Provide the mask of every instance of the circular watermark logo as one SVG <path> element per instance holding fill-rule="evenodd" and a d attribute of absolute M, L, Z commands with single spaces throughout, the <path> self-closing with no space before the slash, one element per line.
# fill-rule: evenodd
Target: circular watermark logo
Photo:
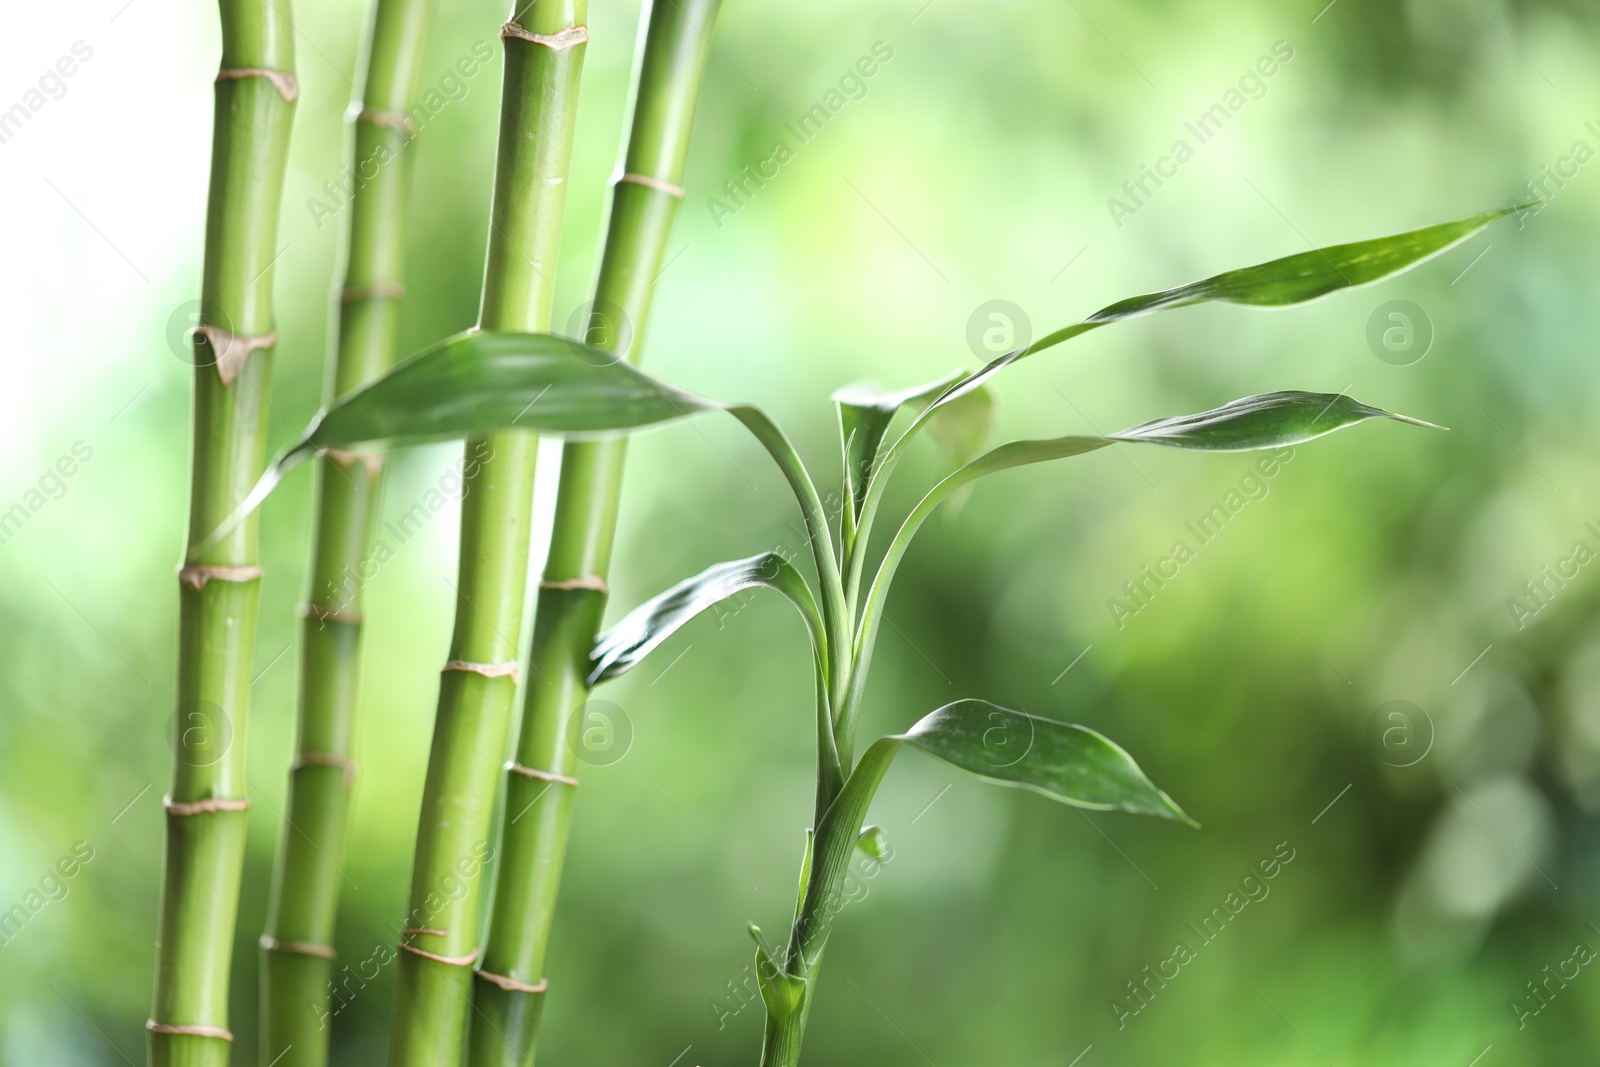
<path fill-rule="evenodd" d="M 1033 340 L 1031 322 L 1025 311 L 1013 302 L 998 299 L 985 302 L 973 311 L 967 324 L 966 337 L 970 349 L 976 357 L 985 362 L 1029 345 Z"/>
<path fill-rule="evenodd" d="M 565 335 L 575 342 L 570 347 L 575 354 L 591 365 L 604 365 L 615 361 L 631 347 L 634 335 L 633 324 L 620 306 L 609 300 L 587 302 L 577 307 L 569 318 Z"/>
<path fill-rule="evenodd" d="M 608 701 L 591 699 L 584 704 L 576 756 L 581 762 L 594 766 L 607 766 L 620 761 L 630 750 L 634 735 L 631 719 L 621 707 Z"/>
<path fill-rule="evenodd" d="M 180 702 L 169 724 L 168 738 L 177 760 L 186 766 L 197 767 L 211 766 L 221 760 L 228 752 L 232 741 L 232 727 L 230 718 L 219 706 L 206 700 L 196 699 Z"/>
<path fill-rule="evenodd" d="M 1423 308 L 1412 301 L 1396 299 L 1384 303 L 1375 308 L 1367 322 L 1366 337 L 1370 350 L 1381 360 L 1393 366 L 1409 366 L 1421 360 L 1430 350 L 1434 337 L 1434 327 L 1431 319 Z"/>
<path fill-rule="evenodd" d="M 233 333 L 231 320 L 215 301 L 196 299 L 178 305 L 169 317 L 165 332 L 167 343 L 173 355 L 187 364 L 198 367 L 211 366 L 216 363 L 216 354 L 209 344 L 199 344 L 197 338 L 200 327 L 208 325 Z"/>
<path fill-rule="evenodd" d="M 1367 722 L 1367 742 L 1381 763 L 1392 767 L 1401 768 L 1414 766 L 1429 754 L 1435 738 L 1434 724 L 1426 711 L 1410 700 L 1396 699 L 1381 704 L 1372 713 Z"/>
<path fill-rule="evenodd" d="M 983 760 L 996 768 L 1003 768 L 1015 765 L 1028 755 L 1034 741 L 1034 728 L 1033 719 L 1025 714 L 996 707 L 987 714 L 988 725 L 982 734 Z"/>

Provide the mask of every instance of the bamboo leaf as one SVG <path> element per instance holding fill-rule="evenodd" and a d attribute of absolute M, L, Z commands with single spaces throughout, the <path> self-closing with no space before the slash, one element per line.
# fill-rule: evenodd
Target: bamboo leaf
<path fill-rule="evenodd" d="M 903 741 L 968 772 L 1000 784 L 1028 789 L 1057 801 L 1093 810 L 1120 810 L 1194 823 L 1163 791 L 1151 783 L 1128 753 L 1093 729 L 1033 716 L 981 700 L 969 699 L 948 704 L 923 718 L 901 737 Z"/>
<path fill-rule="evenodd" d="M 837 647 L 846 647 L 843 601 L 823 504 L 792 445 L 765 413 L 752 405 L 728 405 L 673 387 L 602 349 L 550 334 L 470 331 L 409 358 L 381 378 L 331 405 L 312 425 L 305 435 L 268 469 L 238 509 L 208 538 L 207 545 L 221 540 L 258 507 L 293 467 L 316 452 L 373 441 L 419 441 L 447 439 L 496 430 L 522 429 L 569 438 L 628 433 L 710 411 L 726 411 L 747 427 L 778 465 L 801 507 L 824 593 L 824 618 L 838 633 Z"/>
<path fill-rule="evenodd" d="M 854 505 L 852 519 L 858 518 L 883 440 L 895 416 L 904 408 L 920 412 L 967 375 L 960 370 L 932 382 L 890 393 L 871 383 L 859 383 L 841 388 L 833 394 L 839 426 L 846 488 Z M 992 422 L 992 399 L 985 391 L 967 393 L 967 403 L 951 405 L 931 421 L 931 428 L 943 447 L 958 464 L 967 462 L 978 452 Z"/>
<path fill-rule="evenodd" d="M 986 475 L 1020 466 L 1084 454 L 1112 444 L 1142 442 L 1189 450 L 1232 452 L 1259 450 L 1296 445 L 1376 417 L 1427 428 L 1442 429 L 1434 424 L 1367 405 L 1344 394 L 1282 391 L 1243 398 L 1209 411 L 1154 420 L 1106 436 L 1073 435 L 1050 439 L 1015 441 L 997 447 L 951 475 L 933 489 L 913 513 L 914 518 L 931 500 L 934 505 L 959 486 Z"/>
<path fill-rule="evenodd" d="M 1167 794 L 1151 783 L 1128 753 L 1093 730 L 1025 714 L 971 698 L 946 705 L 927 715 L 904 734 L 882 737 L 868 747 L 817 827 L 811 878 L 807 881 L 795 927 L 798 949 L 807 966 L 814 964 L 841 904 L 841 893 L 851 855 L 866 833 L 862 826 L 873 798 L 897 752 L 907 743 L 964 770 L 1001 784 L 1030 789 L 1060 802 L 1093 810 L 1119 810 L 1167 818 L 1196 825 Z"/>
<path fill-rule="evenodd" d="M 331 407 L 310 429 L 295 449 L 314 451 L 375 440 L 410 442 L 456 438 L 492 430 L 522 428 L 564 437 L 600 436 L 654 426 L 724 407 L 716 402 L 676 388 L 601 349 L 555 335 L 472 331 L 452 338 L 403 362 L 386 376 Z"/>
<path fill-rule="evenodd" d="M 854 641 L 853 688 L 846 694 L 837 711 L 840 735 L 849 739 L 864 691 L 864 679 L 892 578 L 917 531 L 938 506 L 955 491 L 984 476 L 1021 466 L 1086 454 L 1120 442 L 1142 442 L 1189 450 L 1228 452 L 1257 450 L 1296 445 L 1376 417 L 1437 429 L 1433 424 L 1367 405 L 1345 395 L 1284 391 L 1244 398 L 1203 413 L 1153 420 L 1110 435 L 1072 435 L 1049 439 L 1016 441 L 1003 444 L 949 475 L 930 490 L 905 519 L 891 541 L 868 593 Z"/>
<path fill-rule="evenodd" d="M 805 978 L 787 974 L 779 962 L 780 957 L 774 956 L 759 927 L 751 922 L 747 928 L 756 944 L 756 975 L 765 1008 L 770 1015 L 776 1018 L 787 1018 L 799 1008 L 805 993 L 807 983 Z"/>
<path fill-rule="evenodd" d="M 745 590 L 760 586 L 781 591 L 801 612 L 820 663 L 824 662 L 827 647 L 822 622 L 808 585 L 793 565 L 776 552 L 767 552 L 750 558 L 717 564 L 667 590 L 639 606 L 596 640 L 588 683 L 591 687 L 624 674 L 695 616 Z"/>
<path fill-rule="evenodd" d="M 923 414 L 923 419 L 982 385 L 1006 366 L 1101 326 L 1166 310 L 1208 302 L 1221 302 L 1258 307 L 1282 307 L 1311 301 L 1339 290 L 1369 284 L 1402 272 L 1467 240 L 1498 219 L 1522 208 L 1507 207 L 1389 236 L 1321 248 L 1222 273 L 1186 285 L 1120 300 L 1075 323 L 1045 336 L 1025 348 L 1001 356 L 944 392 Z"/>

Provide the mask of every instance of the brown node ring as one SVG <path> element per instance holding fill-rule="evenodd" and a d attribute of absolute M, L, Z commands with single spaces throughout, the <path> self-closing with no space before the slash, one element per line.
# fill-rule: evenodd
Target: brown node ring
<path fill-rule="evenodd" d="M 415 120 L 408 113 L 361 107 L 352 109 L 347 115 L 348 120 L 355 122 L 365 122 L 378 127 L 401 130 L 409 140 L 418 130 Z"/>
<path fill-rule="evenodd" d="M 345 287 L 339 290 L 340 302 L 353 302 L 369 299 L 383 298 L 402 299 L 406 294 L 406 287 L 402 282 L 388 281 L 362 286 Z"/>
<path fill-rule="evenodd" d="M 615 181 L 636 184 L 655 189 L 680 200 L 684 198 L 685 194 L 684 189 L 679 185 L 654 177 L 630 172 L 621 174 Z"/>
<path fill-rule="evenodd" d="M 481 969 L 476 972 L 477 976 L 509 992 L 519 992 L 531 994 L 544 994 L 548 988 L 548 979 L 541 979 L 538 983 L 532 984 L 524 983 L 510 977 L 496 974 Z"/>
<path fill-rule="evenodd" d="M 175 801 L 169 796 L 162 798 L 167 814 L 176 817 L 187 817 L 196 815 L 246 811 L 252 806 L 247 798 L 212 798 L 191 802 Z"/>
<path fill-rule="evenodd" d="M 517 39 L 544 46 L 558 52 L 586 43 L 589 38 L 586 26 L 582 25 L 571 26 L 552 35 L 539 34 L 528 30 L 516 21 L 508 21 L 501 29 L 502 40 Z"/>
<path fill-rule="evenodd" d="M 188 585 L 198 591 L 204 588 L 208 581 L 215 580 L 229 582 L 247 582 L 256 580 L 262 577 L 263 571 L 259 565 L 234 566 L 197 564 L 180 567 L 178 573 L 180 582 Z"/>
<path fill-rule="evenodd" d="M 264 77 L 270 80 L 286 102 L 292 103 L 299 97 L 299 87 L 297 77 L 291 73 L 263 68 L 222 68 L 218 73 L 215 80 L 219 82 L 257 77 Z"/>
<path fill-rule="evenodd" d="M 510 677 L 515 684 L 518 678 L 518 665 L 515 661 L 489 664 L 453 659 L 445 664 L 442 670 L 446 672 L 465 672 L 474 673 L 487 678 Z"/>
<path fill-rule="evenodd" d="M 357 768 L 353 760 L 339 756 L 317 752 L 302 752 L 295 757 L 291 764 L 291 772 L 296 772 L 304 768 L 321 766 L 342 768 L 343 787 L 348 790 L 354 780 Z"/>
<path fill-rule="evenodd" d="M 364 617 L 361 613 L 353 612 L 345 612 L 335 608 L 313 603 L 301 605 L 299 611 L 302 617 L 340 623 L 353 626 L 363 625 Z"/>
<path fill-rule="evenodd" d="M 556 580 L 545 579 L 540 582 L 541 589 L 562 590 L 568 591 L 587 590 L 608 594 L 609 590 L 605 579 L 599 575 L 585 575 L 573 578 Z"/>
<path fill-rule="evenodd" d="M 476 960 L 479 953 L 476 949 L 467 955 L 458 957 L 450 957 L 429 952 L 402 941 L 397 946 L 401 949 L 426 959 L 448 965 L 466 967 L 471 966 Z"/>
<path fill-rule="evenodd" d="M 375 478 L 380 474 L 386 458 L 383 453 L 352 452 L 329 448 L 322 453 L 342 470 L 347 470 L 359 463 L 363 466 L 370 478 Z"/>
<path fill-rule="evenodd" d="M 215 1038 L 229 1042 L 233 1041 L 233 1034 L 225 1028 L 202 1025 L 163 1024 L 151 1019 L 146 1022 L 146 1030 L 152 1034 L 180 1036 L 195 1036 Z"/>
<path fill-rule="evenodd" d="M 576 788 L 580 783 L 577 778 L 568 776 L 553 772 L 523 766 L 513 761 L 509 761 L 505 766 L 506 770 L 531 779 L 566 785 Z"/>
<path fill-rule="evenodd" d="M 330 947 L 311 942 L 288 941 L 288 942 L 279 941 L 269 936 L 262 936 L 259 941 L 261 948 L 271 951 L 310 956 L 332 960 L 337 960 L 337 953 Z"/>
<path fill-rule="evenodd" d="M 255 350 L 274 347 L 277 340 L 276 332 L 257 337 L 237 335 L 215 326 L 202 325 L 196 328 L 216 355 L 215 365 L 219 379 L 224 387 L 231 385 L 241 372 L 248 358 Z"/>

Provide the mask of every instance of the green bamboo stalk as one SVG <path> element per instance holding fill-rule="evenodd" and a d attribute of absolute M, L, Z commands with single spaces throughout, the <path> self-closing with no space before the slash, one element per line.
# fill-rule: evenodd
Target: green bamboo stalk
<path fill-rule="evenodd" d="M 350 816 L 362 598 L 360 571 L 371 544 L 382 456 L 331 453 L 320 459 L 310 592 L 304 609 L 298 735 L 261 953 L 262 968 L 260 1062 L 285 1067 L 323 1067 L 327 1063 L 334 928 L 343 875 L 340 869 Z M 381 375 L 394 361 L 401 300 L 413 129 L 406 110 L 414 94 L 433 0 L 374 0 L 369 21 L 362 84 L 349 110 L 351 170 L 362 178 L 351 195 L 342 288 L 335 294 L 336 354 L 330 364 L 326 391 L 330 402 Z"/>
<path fill-rule="evenodd" d="M 188 545 L 180 574 L 180 631 L 173 785 L 166 800 L 167 822 L 153 1010 L 147 1028 L 151 1067 L 221 1067 L 227 1063 L 232 1036 L 228 1029 L 229 974 L 247 822 L 245 736 L 259 593 L 257 522 L 252 519 L 203 552 L 197 547 L 241 503 L 264 466 L 271 353 L 276 340 L 272 297 L 279 208 L 295 99 L 298 94 L 287 0 L 221 0 L 222 53 L 217 77 L 200 326 L 194 338 L 196 359 Z"/>
<path fill-rule="evenodd" d="M 565 444 L 551 544 L 536 611 L 520 737 L 514 763 L 507 769 L 506 810 L 491 918 L 484 957 L 477 974 L 468 1063 L 473 1067 L 532 1065 L 546 983 L 543 970 L 577 784 L 575 761 L 592 646 L 603 614 L 626 449 L 625 440 Z M 646 0 L 636 58 L 631 125 L 613 194 L 612 210 L 585 340 L 637 362 L 656 277 L 679 201 L 691 126 L 720 0 L 673 0 L 655 5 Z"/>
<path fill-rule="evenodd" d="M 461 1061 L 478 939 L 478 888 L 483 865 L 490 856 L 489 832 L 515 695 L 518 643 L 527 577 L 536 440 L 530 432 L 506 431 L 468 440 L 462 516 L 458 601 L 450 657 L 442 676 L 438 712 L 423 797 L 408 910 L 402 935 L 390 1056 L 391 1067 L 438 1067 Z M 500 130 L 479 327 L 488 330 L 547 331 L 585 42 L 586 0 L 550 0 L 525 6 L 525 24 L 512 20 L 502 30 L 505 57 Z"/>

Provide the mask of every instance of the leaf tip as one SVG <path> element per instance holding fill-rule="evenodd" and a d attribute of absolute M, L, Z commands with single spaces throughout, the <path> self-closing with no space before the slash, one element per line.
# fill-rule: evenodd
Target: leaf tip
<path fill-rule="evenodd" d="M 1385 416 L 1395 421 L 1423 428 L 1449 432 L 1449 427 L 1411 416 L 1397 413 L 1387 412 Z"/>

